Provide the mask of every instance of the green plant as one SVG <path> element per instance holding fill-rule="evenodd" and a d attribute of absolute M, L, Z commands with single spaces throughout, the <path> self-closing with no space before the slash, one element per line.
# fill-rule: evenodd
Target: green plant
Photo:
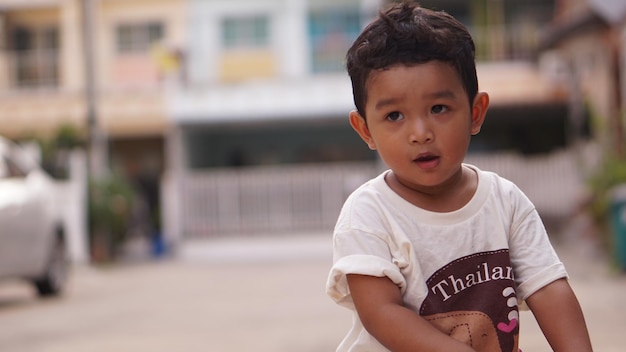
<path fill-rule="evenodd" d="M 595 173 L 593 173 L 589 180 L 589 186 L 592 193 L 592 197 L 589 206 L 589 210 L 592 217 L 602 236 L 602 242 L 608 251 L 612 251 L 613 242 L 612 237 L 613 234 L 610 226 L 611 218 L 610 219 L 613 191 L 617 185 L 626 184 L 626 159 L 613 155 L 608 155 Z"/>
<path fill-rule="evenodd" d="M 91 180 L 89 184 L 89 195 L 88 208 L 90 236 L 92 245 L 92 256 L 96 262 L 110 261 L 115 258 L 118 250 L 125 240 L 132 216 L 133 204 L 135 200 L 135 195 L 132 187 L 127 180 L 120 176 L 112 175 L 102 179 L 96 180 Z"/>
<path fill-rule="evenodd" d="M 68 177 L 68 151 L 77 148 L 83 148 L 85 145 L 85 139 L 77 128 L 73 124 L 66 123 L 59 126 L 52 135 L 44 136 L 33 134 L 25 140 L 30 140 L 38 144 L 41 152 L 41 166 L 53 177 L 59 179 L 64 179 Z"/>
<path fill-rule="evenodd" d="M 57 148 L 62 149 L 67 149 L 80 148 L 84 147 L 86 142 L 85 138 L 77 128 L 72 124 L 67 123 L 60 125 L 53 138 L 53 143 Z"/>

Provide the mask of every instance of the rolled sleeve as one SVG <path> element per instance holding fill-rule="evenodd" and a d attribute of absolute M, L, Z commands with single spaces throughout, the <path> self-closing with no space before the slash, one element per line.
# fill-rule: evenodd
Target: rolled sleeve
<path fill-rule="evenodd" d="M 337 303 L 344 306 L 353 307 L 352 299 L 349 290 L 347 282 L 347 275 L 352 274 L 365 275 L 379 277 L 387 277 L 398 286 L 403 293 L 406 287 L 406 282 L 398 267 L 391 262 L 382 258 L 371 255 L 351 255 L 339 259 L 332 267 L 327 281 L 326 290 L 327 294 Z"/>

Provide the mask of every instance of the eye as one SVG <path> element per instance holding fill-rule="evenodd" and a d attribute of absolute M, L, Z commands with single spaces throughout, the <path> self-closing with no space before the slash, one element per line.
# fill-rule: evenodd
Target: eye
<path fill-rule="evenodd" d="M 444 105 L 440 105 L 440 104 L 438 105 L 434 105 L 431 109 L 431 113 L 436 114 L 440 114 L 445 112 L 448 111 L 448 107 Z"/>
<path fill-rule="evenodd" d="M 393 122 L 402 120 L 404 117 L 401 113 L 396 111 L 397 112 L 393 112 L 387 115 L 386 118 L 387 120 Z"/>

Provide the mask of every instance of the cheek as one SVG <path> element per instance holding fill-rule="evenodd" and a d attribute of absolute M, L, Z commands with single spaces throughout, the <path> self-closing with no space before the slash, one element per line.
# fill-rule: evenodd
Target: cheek
<path fill-rule="evenodd" d="M 377 135 L 373 140 L 373 144 L 374 144 L 379 155 L 383 158 L 393 158 L 399 154 L 401 150 L 401 144 L 399 139 L 391 137 L 387 135 Z"/>
<path fill-rule="evenodd" d="M 441 143 L 450 147 L 450 149 L 456 151 L 460 153 L 466 153 L 468 147 L 470 142 L 470 136 L 469 132 L 465 133 L 457 133 L 447 134 L 444 138 L 440 139 L 440 143 Z"/>

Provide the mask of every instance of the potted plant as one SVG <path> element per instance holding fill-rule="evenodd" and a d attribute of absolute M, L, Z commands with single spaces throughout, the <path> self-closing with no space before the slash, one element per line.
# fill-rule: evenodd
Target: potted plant
<path fill-rule="evenodd" d="M 131 221 L 134 198 L 134 192 L 127 180 L 122 177 L 115 175 L 112 175 L 96 180 L 91 180 L 89 184 L 89 199 L 88 203 L 89 229 L 91 244 L 92 260 L 97 263 L 108 262 L 114 260 L 126 238 L 127 232 Z"/>

